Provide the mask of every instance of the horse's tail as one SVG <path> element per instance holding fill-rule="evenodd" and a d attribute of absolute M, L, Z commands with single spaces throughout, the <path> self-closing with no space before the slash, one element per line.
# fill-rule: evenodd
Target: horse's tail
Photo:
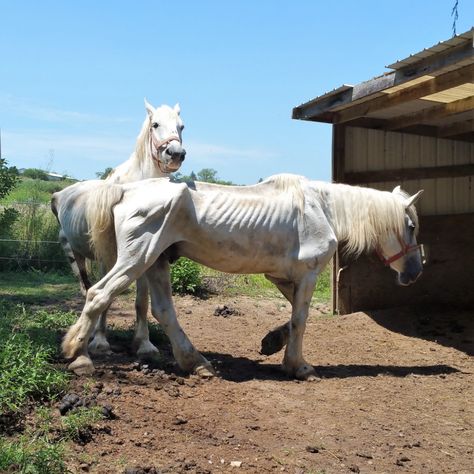
<path fill-rule="evenodd" d="M 103 262 L 108 270 L 114 265 L 117 257 L 117 250 L 114 225 L 114 217 L 113 210 L 114 206 L 120 202 L 123 196 L 124 192 L 120 185 L 109 184 L 104 182 L 91 193 L 88 199 L 88 203 L 86 209 L 86 217 L 88 224 L 91 247 L 94 251 L 97 260 Z"/>

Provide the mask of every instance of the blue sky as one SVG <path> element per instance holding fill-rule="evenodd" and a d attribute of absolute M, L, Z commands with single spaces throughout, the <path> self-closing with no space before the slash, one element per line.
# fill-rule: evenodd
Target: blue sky
<path fill-rule="evenodd" d="M 2 154 L 10 164 L 19 167 L 38 167 L 84 179 L 95 178 L 95 173 L 125 161 L 133 150 L 145 113 L 143 102 L 144 96 L 154 105 L 180 103 L 185 126 L 183 143 L 188 153 L 181 170 L 185 174 L 205 168 L 216 169 L 219 177 L 240 184 L 256 183 L 259 178 L 282 172 L 302 174 L 313 179 L 329 180 L 331 165 L 331 126 L 292 120 L 291 111 L 293 107 L 343 84 L 355 84 L 386 72 L 385 65 L 452 37 L 452 8 L 455 0 L 365 1 L 270 0 L 90 1 L 0 1 L 0 127 L 2 131 Z M 459 0 L 457 33 L 467 31 L 474 22 L 474 1 Z"/>

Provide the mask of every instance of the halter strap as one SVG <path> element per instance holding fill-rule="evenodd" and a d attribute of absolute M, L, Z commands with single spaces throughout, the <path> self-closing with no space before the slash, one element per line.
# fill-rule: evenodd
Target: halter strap
<path fill-rule="evenodd" d="M 410 245 L 406 243 L 398 236 L 398 240 L 401 246 L 401 250 L 397 253 L 389 257 L 385 257 L 380 247 L 377 247 L 376 251 L 380 259 L 381 259 L 385 266 L 387 266 L 411 252 L 419 249 L 423 252 L 423 245 L 421 244 L 414 245 Z"/>
<path fill-rule="evenodd" d="M 161 172 L 166 173 L 170 173 L 163 169 L 162 164 L 158 156 L 155 156 L 155 153 L 153 153 L 153 146 L 156 150 L 158 154 L 161 148 L 173 141 L 178 141 L 181 145 L 181 141 L 178 136 L 173 135 L 163 140 L 159 141 L 156 138 L 152 130 L 150 130 L 150 146 L 151 156 L 153 160 L 157 163 L 157 165 Z"/>

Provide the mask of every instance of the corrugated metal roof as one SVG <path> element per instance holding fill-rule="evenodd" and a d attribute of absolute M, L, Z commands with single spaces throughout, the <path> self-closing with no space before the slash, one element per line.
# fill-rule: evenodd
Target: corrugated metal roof
<path fill-rule="evenodd" d="M 398 70 L 427 58 L 431 56 L 463 44 L 470 40 L 474 42 L 473 36 L 474 28 L 472 28 L 466 32 L 456 36 L 448 40 L 440 42 L 430 48 L 426 48 L 422 51 L 414 54 L 404 59 L 396 61 L 396 62 L 385 67 L 392 69 Z"/>

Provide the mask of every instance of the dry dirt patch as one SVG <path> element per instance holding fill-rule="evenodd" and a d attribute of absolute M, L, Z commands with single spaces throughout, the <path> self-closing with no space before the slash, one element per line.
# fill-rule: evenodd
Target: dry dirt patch
<path fill-rule="evenodd" d="M 98 372 L 93 379 L 76 378 L 74 382 L 76 390 L 99 383 L 98 401 L 111 404 L 118 419 L 103 421 L 110 429 L 99 431 L 86 446 L 77 445 L 69 463 L 74 473 L 84 471 L 102 473 L 134 472 L 251 473 L 282 472 L 296 473 L 401 472 L 431 473 L 447 472 L 472 473 L 473 460 L 474 418 L 472 349 L 473 345 L 472 313 L 443 313 L 397 310 L 334 317 L 312 308 L 305 339 L 305 355 L 323 379 L 317 383 L 305 383 L 287 379 L 279 370 L 282 353 L 267 357 L 259 354 L 261 339 L 271 328 L 288 320 L 290 306 L 281 299 L 223 298 L 218 296 L 205 301 L 185 297 L 175 299 L 181 324 L 199 350 L 213 362 L 220 376 L 206 382 L 179 372 L 173 362 L 169 346 L 163 346 L 160 366 L 137 364 L 132 355 L 118 347 L 119 354 L 97 361 Z M 112 310 L 111 323 L 128 326 L 133 318 L 133 305 L 119 302 Z M 223 318 L 216 309 L 225 305 L 232 310 Z"/>

